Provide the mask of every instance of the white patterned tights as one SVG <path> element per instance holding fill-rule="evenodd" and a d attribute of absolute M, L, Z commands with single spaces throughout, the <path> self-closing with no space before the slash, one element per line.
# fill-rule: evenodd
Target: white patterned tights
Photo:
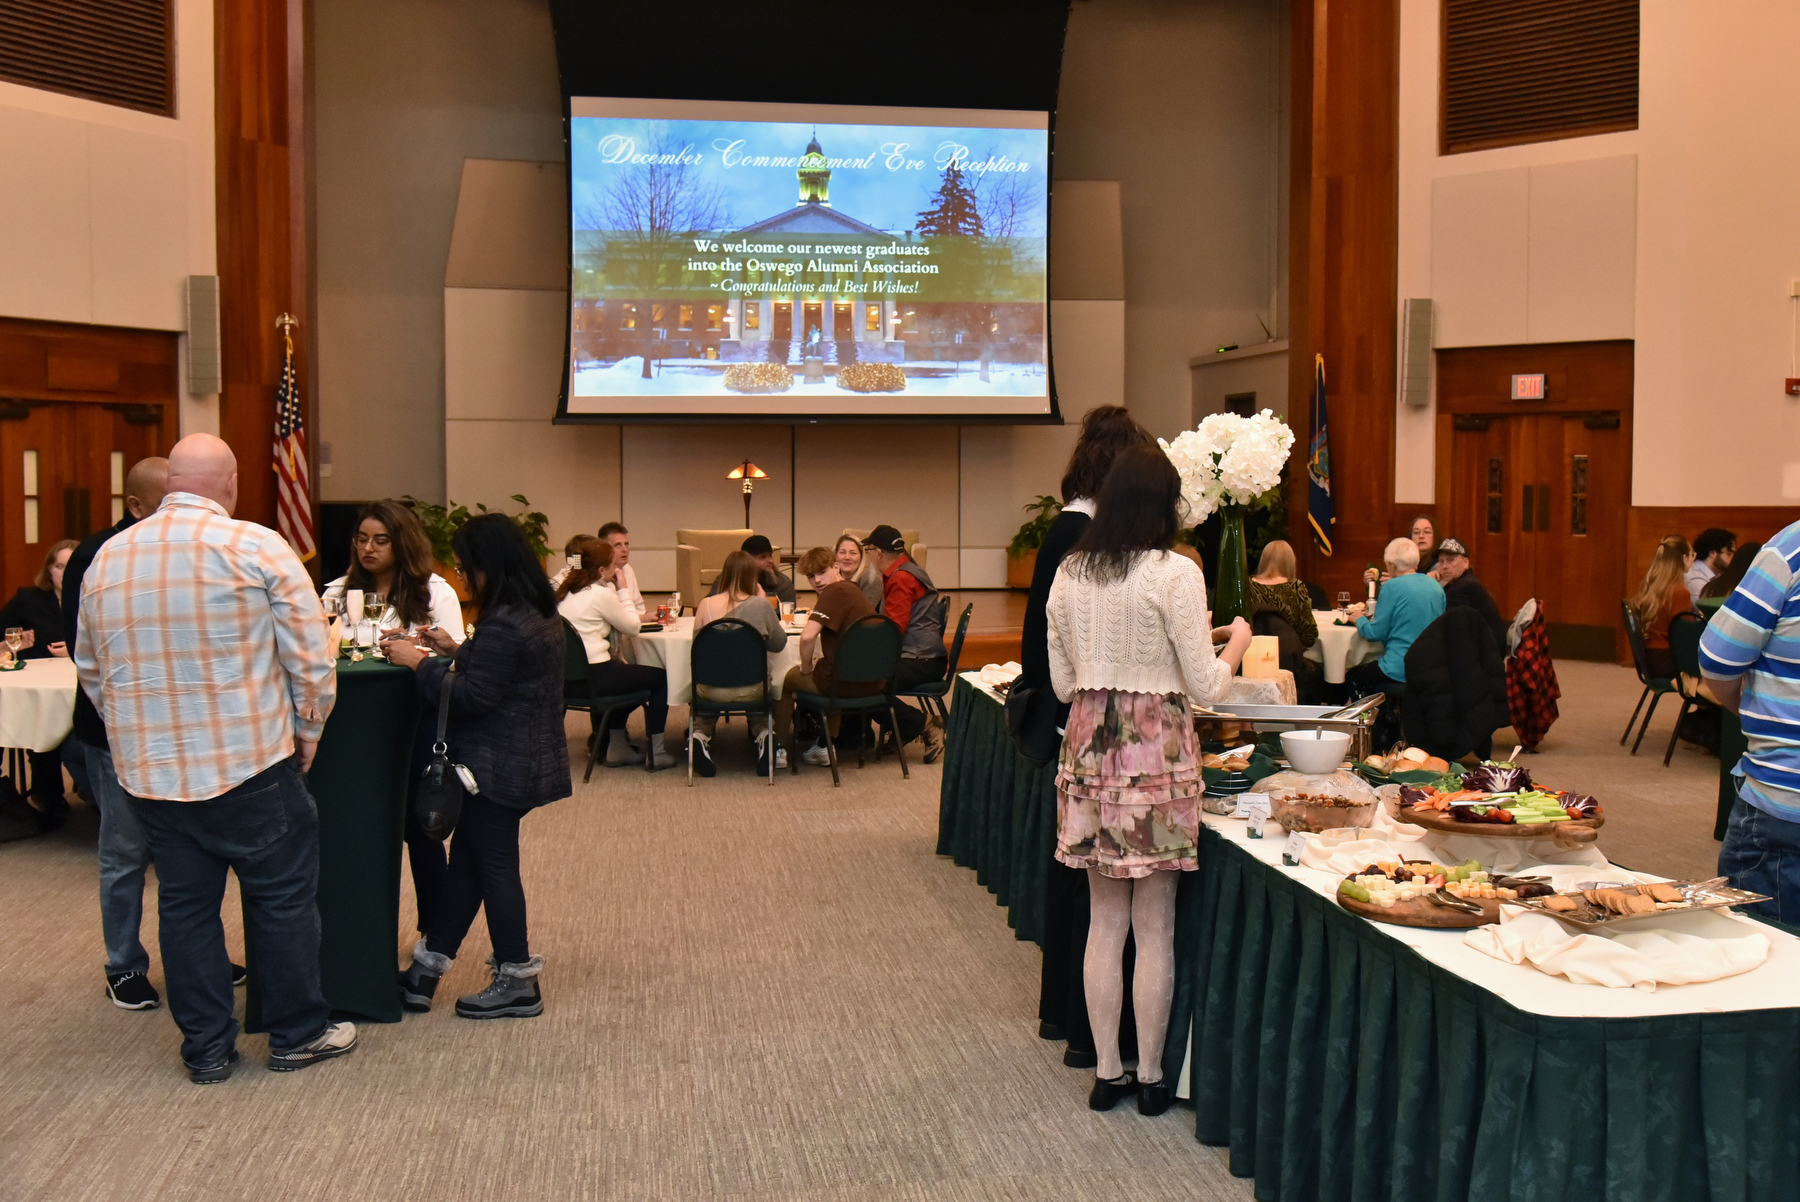
<path fill-rule="evenodd" d="M 1123 948 L 1128 929 L 1135 934 L 1134 1010 L 1139 1046 L 1138 1079 L 1147 1084 L 1161 1080 L 1161 1063 L 1173 993 L 1173 933 L 1177 871 L 1155 871 L 1143 879 L 1114 879 L 1089 868 L 1091 917 L 1084 962 L 1084 981 L 1088 1011 L 1098 1057 L 1097 1076 L 1111 1081 L 1124 1073 L 1119 1047 L 1119 1031 L 1123 992 Z"/>

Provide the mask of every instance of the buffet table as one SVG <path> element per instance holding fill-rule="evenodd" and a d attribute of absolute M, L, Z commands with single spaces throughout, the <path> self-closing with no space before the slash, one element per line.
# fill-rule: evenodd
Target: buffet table
<path fill-rule="evenodd" d="M 694 615 L 687 615 L 659 631 L 628 636 L 634 662 L 647 666 L 663 668 L 667 676 L 669 705 L 688 704 L 692 695 L 692 673 L 691 658 L 694 639 Z M 783 650 L 768 655 L 772 697 L 779 698 L 788 671 L 799 665 L 799 626 L 789 626 L 787 643 Z"/>
<path fill-rule="evenodd" d="M 1775 948 L 1762 968 L 1722 981 L 1642 992 L 1579 985 L 1481 955 L 1461 942 L 1462 935 L 1371 923 L 1345 912 L 1328 896 L 1336 881 L 1325 873 L 1279 866 L 1281 839 L 1247 840 L 1240 821 L 1206 816 L 1199 872 L 1184 875 L 1177 897 L 1176 992 L 1164 1068 L 1195 1102 L 1197 1138 L 1229 1149 L 1232 1172 L 1255 1179 L 1259 1199 L 1533 1200 L 1662 1198 L 1732 1200 L 1791 1198 L 1800 1179 L 1800 962 L 1800 939 L 1763 924 Z M 967 673 L 956 681 L 937 850 L 973 867 L 1009 908 L 1020 938 L 1042 931 L 1034 909 L 1054 839 L 1053 776 L 1016 756 L 995 697 Z"/>
<path fill-rule="evenodd" d="M 337 701 L 326 723 L 307 783 L 318 809 L 320 842 L 318 904 L 321 924 L 321 981 L 331 1010 L 371 1021 L 396 1022 L 402 1017 L 396 986 L 403 820 L 414 728 L 419 714 L 412 671 L 371 658 L 358 662 L 338 661 Z M 254 949 L 246 938 L 247 966 L 250 972 L 244 1029 L 253 1032 L 263 1030 Z"/>

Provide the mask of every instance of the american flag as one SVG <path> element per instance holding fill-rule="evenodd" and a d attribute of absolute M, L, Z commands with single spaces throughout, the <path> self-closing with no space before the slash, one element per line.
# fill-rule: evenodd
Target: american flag
<path fill-rule="evenodd" d="M 295 377 L 291 337 L 287 337 L 284 366 L 278 390 L 273 446 L 273 469 L 277 477 L 277 530 L 305 563 L 317 553 L 312 520 L 310 488 L 302 410 Z"/>

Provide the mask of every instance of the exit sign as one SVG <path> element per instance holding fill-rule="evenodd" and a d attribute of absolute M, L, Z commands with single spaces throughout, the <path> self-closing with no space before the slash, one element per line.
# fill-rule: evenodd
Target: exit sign
<path fill-rule="evenodd" d="M 1521 400 L 1543 400 L 1546 396 L 1546 376 L 1542 373 L 1534 374 L 1515 374 L 1511 376 L 1511 399 L 1516 401 Z"/>

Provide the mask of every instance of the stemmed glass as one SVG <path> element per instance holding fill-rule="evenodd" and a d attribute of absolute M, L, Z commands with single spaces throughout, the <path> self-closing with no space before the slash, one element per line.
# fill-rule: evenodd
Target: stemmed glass
<path fill-rule="evenodd" d="M 5 629 L 5 643 L 11 654 L 9 662 L 16 661 L 18 652 L 25 646 L 25 630 L 21 627 L 10 627 Z"/>
<path fill-rule="evenodd" d="M 1337 609 L 1342 612 L 1347 612 L 1351 602 L 1351 595 L 1349 591 L 1345 590 L 1340 590 L 1337 595 Z"/>

